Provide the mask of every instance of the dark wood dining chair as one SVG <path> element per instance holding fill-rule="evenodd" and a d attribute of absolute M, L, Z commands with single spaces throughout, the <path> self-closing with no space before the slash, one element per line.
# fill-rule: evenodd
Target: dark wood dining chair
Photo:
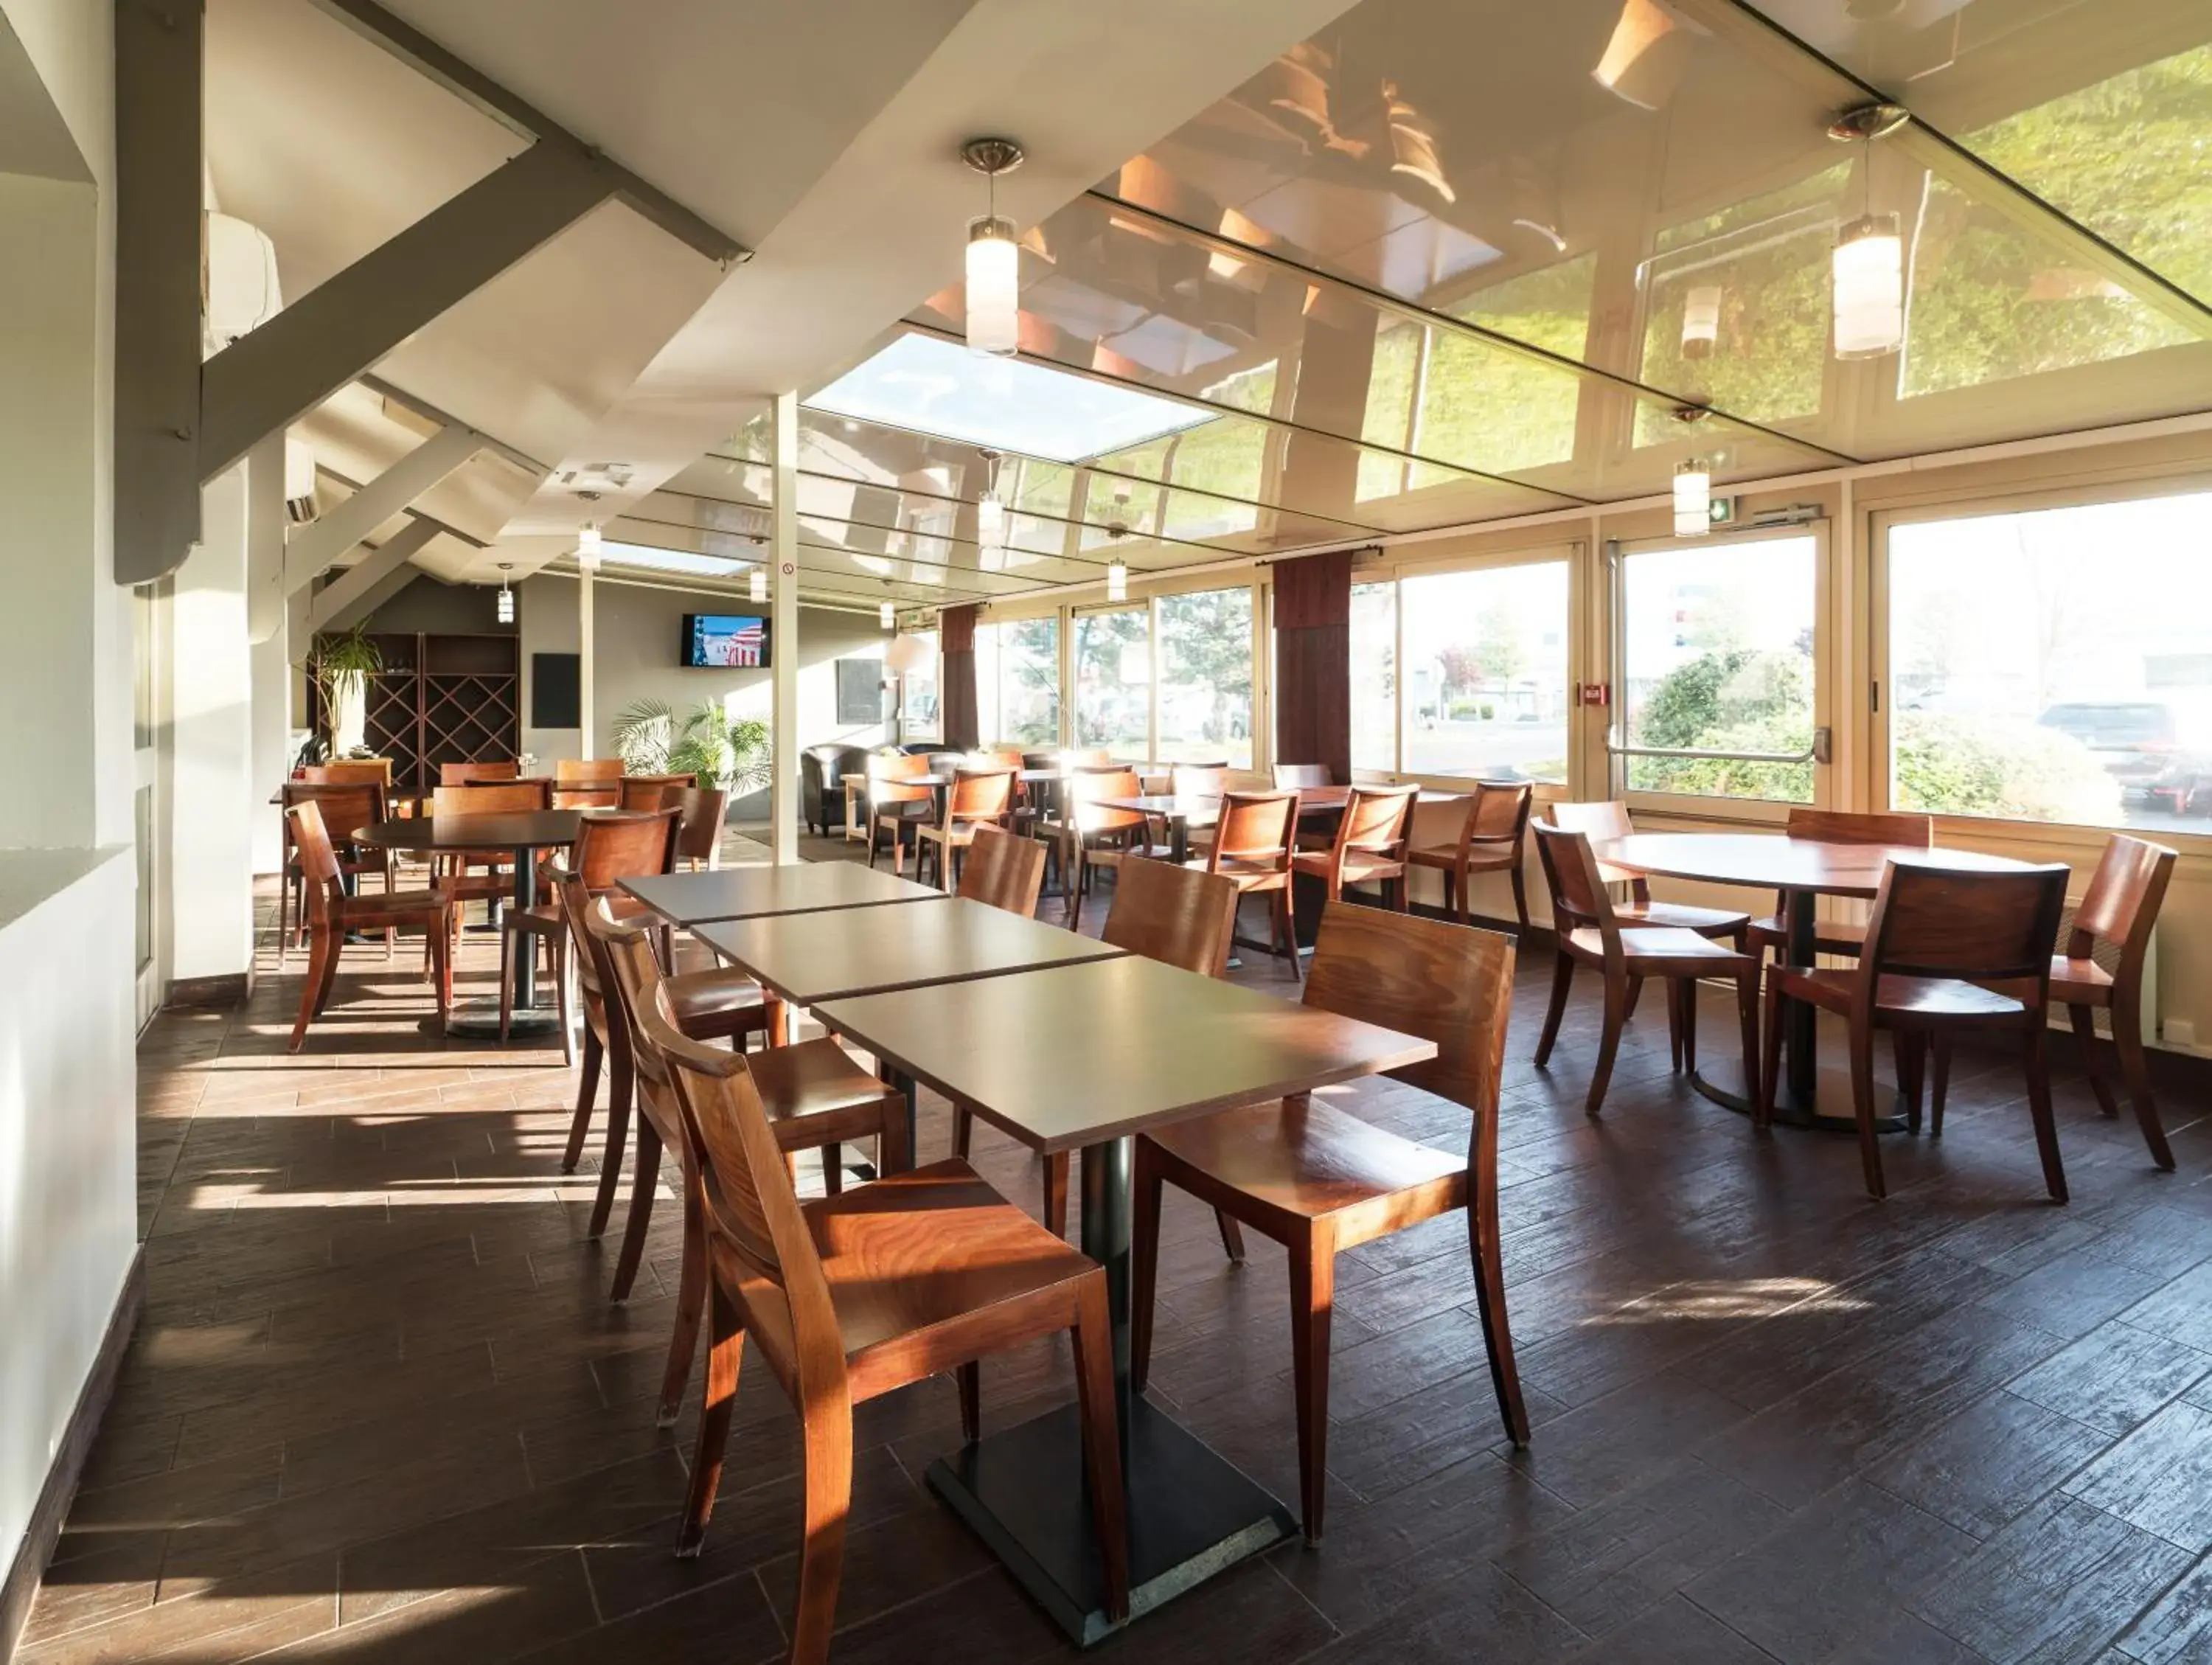
<path fill-rule="evenodd" d="M 1299 800 L 1296 791 L 1229 793 L 1222 796 L 1212 841 L 1206 854 L 1188 860 L 1188 866 L 1229 878 L 1237 887 L 1239 898 L 1255 894 L 1267 898 L 1271 921 L 1270 951 L 1285 958 L 1295 981 L 1301 975 L 1301 961 L 1291 906 L 1291 866 Z"/>
<path fill-rule="evenodd" d="M 977 771 L 1017 772 L 1027 766 L 1024 760 L 1024 755 L 1018 748 L 1002 747 L 980 747 L 964 755 L 961 761 L 961 767 Z"/>
<path fill-rule="evenodd" d="M 451 964 L 445 933 L 445 897 L 438 890 L 384 890 L 368 895 L 349 895 L 344 888 L 343 871 L 325 824 L 320 803 L 310 799 L 293 805 L 284 811 L 304 876 L 308 958 L 298 1012 L 287 1051 L 300 1052 L 310 1022 L 327 1007 L 345 937 L 351 932 L 391 932 L 401 928 L 421 928 L 427 934 L 441 1029 L 452 1004 Z"/>
<path fill-rule="evenodd" d="M 1033 917 L 1041 890 L 1047 852 L 1042 842 L 992 826 L 978 826 L 959 877 L 956 894 L 960 897 L 979 902 L 1029 918 Z"/>
<path fill-rule="evenodd" d="M 662 805 L 677 809 L 680 816 L 676 849 L 677 861 L 694 872 L 720 869 L 728 794 L 725 789 L 671 785 L 663 788 Z"/>
<path fill-rule="evenodd" d="M 1108 807 L 1103 800 L 1141 796 L 1142 784 L 1137 770 L 1126 765 L 1079 769 L 1062 783 L 1060 815 L 1042 823 L 1041 834 L 1056 844 L 1068 896 L 1068 928 L 1080 930 L 1082 906 L 1096 870 L 1118 871 L 1125 858 L 1166 858 L 1169 848 L 1152 840 L 1152 818 L 1142 812 Z"/>
<path fill-rule="evenodd" d="M 392 761 L 388 758 L 338 759 L 304 767 L 301 778 L 307 783 L 323 785 L 379 785 L 389 790 L 392 783 Z"/>
<path fill-rule="evenodd" d="M 866 760 L 865 811 L 868 833 L 867 864 L 873 868 L 883 833 L 890 832 L 894 873 L 902 870 L 906 829 L 918 827 L 931 817 L 934 807 L 932 788 L 910 783 L 915 778 L 930 773 L 926 757 L 909 754 L 878 752 L 870 754 Z"/>
<path fill-rule="evenodd" d="M 626 773 L 626 765 L 622 758 L 602 759 L 562 758 L 555 760 L 554 782 L 556 786 L 611 786 L 618 788 Z"/>
<path fill-rule="evenodd" d="M 1316 787 L 1327 787 L 1334 784 L 1332 772 L 1328 765 L 1321 763 L 1277 763 L 1272 767 L 1273 785 L 1279 790 L 1301 790 Z"/>
<path fill-rule="evenodd" d="M 1401 912 L 1407 909 L 1406 876 L 1407 830 L 1418 787 L 1354 787 L 1349 789 L 1342 816 L 1327 849 L 1299 849 L 1292 857 L 1292 871 L 1322 880 L 1328 901 L 1340 900 L 1346 884 L 1373 882 L 1381 887 L 1387 904 Z"/>
<path fill-rule="evenodd" d="M 1923 813 L 1838 811 L 1794 805 L 1789 811 L 1784 830 L 1790 837 L 1840 844 L 1890 846 L 1924 849 L 1933 845 L 1933 817 Z M 1866 925 L 1861 921 L 1815 918 L 1815 951 L 1841 957 L 1857 957 L 1864 945 Z M 1774 913 L 1752 920 L 1747 938 L 1754 952 L 1773 951 L 1778 959 L 1786 952 L 1788 897 L 1777 896 Z"/>
<path fill-rule="evenodd" d="M 1626 888 L 1626 896 L 1613 899 L 1614 917 L 1625 927 L 1668 927 L 1691 930 L 1716 939 L 1728 939 L 1739 949 L 1746 947 L 1751 919 L 1748 912 L 1714 908 L 1652 900 L 1648 879 L 1609 866 L 1601 860 L 1597 868 L 1605 884 Z M 1553 803 L 1547 806 L 1546 820 L 1559 829 L 1580 833 L 1595 847 L 1632 834 L 1634 829 L 1626 804 L 1617 800 Z"/>
<path fill-rule="evenodd" d="M 570 854 L 570 865 L 581 874 L 588 895 L 610 896 L 621 878 L 672 872 L 678 811 L 665 809 L 649 813 L 599 812 L 586 816 Z M 556 890 L 552 898 L 527 909 L 508 907 L 501 913 L 499 982 L 500 1034 L 502 1045 L 509 1039 L 513 997 L 512 964 L 517 935 L 526 933 L 546 944 L 548 968 L 553 979 L 565 1062 L 575 1062 L 569 992 L 568 929 L 562 893 Z M 617 903 L 617 913 L 642 908 L 623 895 Z"/>
<path fill-rule="evenodd" d="M 1524 875 L 1526 836 L 1533 801 L 1533 786 L 1527 783 L 1478 781 L 1454 842 L 1425 846 L 1410 840 L 1407 860 L 1412 864 L 1443 872 L 1446 905 L 1462 925 L 1469 922 L 1469 878 L 1475 873 L 1501 872 L 1510 878 L 1518 928 L 1525 933 L 1529 925 Z"/>
<path fill-rule="evenodd" d="M 1554 975 L 1547 1015 L 1534 1055 L 1536 1067 L 1547 1067 L 1565 1012 L 1576 965 L 1587 963 L 1599 969 L 1603 979 L 1603 1027 L 1585 1110 L 1595 1117 L 1602 1104 L 1621 1035 L 1632 1011 L 1632 987 L 1648 976 L 1662 978 L 1668 989 L 1671 1054 L 1676 1071 L 1696 1068 L 1697 982 L 1704 977 L 1724 978 L 1736 984 L 1746 1082 L 1757 1081 L 1759 959 L 1684 927 L 1640 925 L 1618 914 L 1589 842 L 1583 835 L 1537 822 L 1533 825 L 1551 896 L 1556 939 Z"/>
<path fill-rule="evenodd" d="M 343 875 L 357 892 L 362 877 L 378 874 L 386 890 L 393 888 L 393 862 L 390 851 L 351 844 L 352 832 L 389 818 L 386 788 L 378 781 L 285 781 L 280 793 L 284 809 L 308 801 L 319 805 Z M 293 833 L 294 823 L 289 815 L 283 817 L 279 892 L 278 948 L 280 970 L 292 951 L 305 939 L 307 878 Z M 386 931 L 388 958 L 392 951 L 392 933 Z"/>
<path fill-rule="evenodd" d="M 437 787 L 431 796 L 431 813 L 434 817 L 488 814 L 523 814 L 542 812 L 552 807 L 550 784 L 540 780 Z M 512 854 L 495 852 L 445 857 L 438 884 L 447 894 L 452 905 L 451 928 L 458 931 L 461 911 L 469 902 L 482 900 L 489 905 L 510 897 L 514 885 Z"/>
<path fill-rule="evenodd" d="M 957 1377 L 964 1437 L 980 1438 L 980 1358 L 1066 1332 L 1072 1343 L 1085 1453 L 1085 1481 L 1109 1618 L 1126 1616 L 1128 1602 L 1127 1528 L 1104 1271 L 1052 1237 L 955 1158 L 801 1205 L 787 1174 L 746 1059 L 696 1045 L 678 1031 L 670 1009 L 658 1000 L 640 1015 L 647 1044 L 661 1049 L 696 1140 L 712 1292 L 708 1384 L 677 1553 L 694 1557 L 702 1549 L 729 1434 L 743 1350 L 749 1335 L 802 1419 L 805 1516 L 788 1658 L 796 1665 L 819 1665 L 829 1657 L 852 1489 L 854 1405 L 951 1368 Z"/>
<path fill-rule="evenodd" d="M 924 884 L 924 855 L 934 856 L 940 888 L 950 893 L 954 888 L 958 854 L 972 843 L 978 826 L 1004 827 L 1010 819 L 1013 810 L 1015 775 L 1012 770 L 958 769 L 944 793 L 941 816 L 934 823 L 924 823 L 915 827 L 915 882 Z"/>
<path fill-rule="evenodd" d="M 1844 1017 L 1848 1024 L 1852 1094 L 1867 1189 L 1876 1199 L 1887 1195 L 1874 1109 L 1873 1039 L 1877 1029 L 1896 1031 L 1901 1087 L 1916 1127 L 1926 1049 L 1932 1041 L 1946 1046 L 1960 1032 L 2018 1036 L 2039 1154 L 2050 1197 L 2063 1204 L 2068 1198 L 2050 1096 L 2045 1037 L 2057 934 L 2071 870 L 2062 863 L 1988 872 L 1956 869 L 1931 862 L 1892 861 L 1885 871 L 1856 965 L 1840 969 L 1774 967 L 1766 981 L 1765 1067 L 1759 1077 L 1756 1113 L 1762 1126 L 1771 1118 L 1779 1073 L 1784 1000 L 1797 1000 Z M 1936 1099 L 1931 1134 L 1941 1134 L 1942 1100 Z"/>
<path fill-rule="evenodd" d="M 1507 1320 L 1498 1199 L 1497 1152 L 1501 1073 L 1511 1003 L 1515 950 L 1510 939 L 1496 933 L 1338 903 L 1325 909 L 1303 997 L 1306 1006 L 1433 1041 L 1437 1058 L 1390 1073 L 1394 1078 L 1467 1108 L 1474 1118 L 1463 1157 L 1419 1144 L 1307 1094 L 1175 1124 L 1139 1137 L 1134 1165 L 1133 1381 L 1140 1390 L 1149 1369 L 1164 1186 L 1170 1184 L 1287 1248 L 1290 1261 L 1294 1382 L 1304 1528 L 1310 1543 L 1320 1542 L 1323 1522 L 1334 1269 L 1338 1253 L 1464 1208 L 1480 1315 L 1499 1413 L 1513 1444 L 1525 1447 L 1530 1436 Z"/>
<path fill-rule="evenodd" d="M 668 785 L 660 776 L 625 777 L 619 786 L 619 809 L 630 813 L 651 813 L 661 809 L 669 789 Z"/>
<path fill-rule="evenodd" d="M 440 764 L 438 785 L 447 787 L 513 781 L 520 778 L 520 760 L 510 759 L 501 761 L 469 762 L 449 762 Z"/>

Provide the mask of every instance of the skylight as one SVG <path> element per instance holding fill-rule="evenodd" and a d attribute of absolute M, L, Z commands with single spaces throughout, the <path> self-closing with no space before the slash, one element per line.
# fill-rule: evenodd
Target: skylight
<path fill-rule="evenodd" d="M 742 571 L 746 563 L 738 560 L 606 540 L 603 544 L 604 559 L 620 565 L 648 568 L 698 576 L 726 577 Z"/>
<path fill-rule="evenodd" d="M 1211 421 L 1204 410 L 1018 360 L 986 356 L 929 336 L 909 332 L 900 337 L 864 363 L 805 402 L 812 410 L 915 430 L 988 448 L 1063 462 L 1081 461 Z"/>

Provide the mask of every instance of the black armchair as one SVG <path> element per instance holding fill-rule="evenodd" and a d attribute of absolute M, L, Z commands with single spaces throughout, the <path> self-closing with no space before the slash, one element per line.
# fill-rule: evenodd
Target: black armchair
<path fill-rule="evenodd" d="M 842 831 L 845 823 L 845 799 L 842 775 L 864 773 L 866 753 L 859 746 L 826 742 L 805 748 L 801 755 L 803 817 L 807 826 L 826 836 L 834 829 Z"/>

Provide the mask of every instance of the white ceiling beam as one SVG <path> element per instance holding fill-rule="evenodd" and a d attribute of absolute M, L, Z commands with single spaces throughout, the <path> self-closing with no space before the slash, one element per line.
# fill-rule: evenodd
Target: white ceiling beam
<path fill-rule="evenodd" d="M 310 635 L 329 629 L 339 616 L 385 580 L 398 571 L 442 529 L 436 521 L 418 516 L 308 599 L 307 630 Z"/>
<path fill-rule="evenodd" d="M 402 512 L 465 464 L 483 446 L 483 438 L 470 428 L 457 425 L 441 429 L 354 493 L 326 515 L 292 529 L 285 542 L 284 587 L 288 595 L 307 585 L 376 527 Z M 420 520 L 414 523 L 436 529 L 436 523 Z"/>

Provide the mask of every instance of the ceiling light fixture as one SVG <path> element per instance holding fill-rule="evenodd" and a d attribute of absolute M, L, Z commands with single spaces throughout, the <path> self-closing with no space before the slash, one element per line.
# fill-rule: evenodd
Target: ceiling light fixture
<path fill-rule="evenodd" d="M 596 523 L 587 521 L 579 530 L 576 553 L 580 568 L 587 572 L 596 572 L 600 565 L 604 546 L 603 537 Z"/>
<path fill-rule="evenodd" d="M 1676 17 L 1656 0 L 1626 0 L 1601 58 L 1591 73 L 1594 79 L 1618 98 L 1643 109 L 1657 111 L 1668 101 L 1680 82 L 1687 56 L 1687 33 Z"/>
<path fill-rule="evenodd" d="M 1004 356 L 1017 354 L 1019 343 L 1019 248 L 1013 223 L 995 215 L 995 182 L 998 176 L 1018 167 L 1024 158 L 1021 146 L 1008 139 L 988 137 L 970 140 L 961 148 L 962 161 L 989 181 L 988 212 L 969 223 L 965 268 L 966 340 L 972 352 Z"/>
<path fill-rule="evenodd" d="M 976 532 L 981 566 L 994 570 L 1002 565 L 1007 535 L 1007 512 L 998 489 L 999 452 L 985 448 L 979 453 L 985 467 L 984 486 L 977 500 Z"/>
<path fill-rule="evenodd" d="M 1110 562 L 1107 569 L 1106 584 L 1106 594 L 1108 601 L 1118 603 L 1127 600 L 1128 586 L 1128 569 L 1126 562 L 1117 558 Z"/>
<path fill-rule="evenodd" d="M 1872 143 L 1905 125 L 1910 113 L 1894 104 L 1873 103 L 1844 112 L 1828 129 L 1831 137 L 1841 143 L 1862 143 L 1868 148 L 1862 161 L 1863 211 L 1859 218 L 1840 226 L 1832 254 L 1833 352 L 1839 360 L 1876 357 L 1900 350 L 1904 341 L 1904 264 L 1899 222 L 1894 214 L 1874 214 L 1871 204 Z"/>
<path fill-rule="evenodd" d="M 1680 355 L 1686 360 L 1699 360 L 1711 356 L 1717 345 L 1723 289 L 1718 285 L 1698 285 L 1690 288 L 1686 294 L 1680 337 Z"/>
<path fill-rule="evenodd" d="M 894 603 L 885 599 L 879 606 L 879 623 L 882 629 L 889 630 L 896 628 L 896 611 Z"/>
<path fill-rule="evenodd" d="M 1674 534 L 1679 538 L 1702 536 L 1711 529 L 1711 462 L 1706 459 L 1692 455 L 1677 465 L 1673 479 Z M 1694 428 L 1709 414 L 1703 407 L 1692 405 L 1679 408 L 1673 413 L 1677 421 Z"/>
<path fill-rule="evenodd" d="M 516 616 L 515 597 L 508 583 L 507 574 L 511 574 L 513 568 L 511 562 L 499 562 L 498 567 L 502 574 L 501 586 L 495 601 L 495 619 L 501 624 L 513 624 Z"/>
<path fill-rule="evenodd" d="M 768 571 L 764 566 L 755 566 L 749 575 L 749 598 L 756 604 L 767 602 L 769 599 Z"/>

